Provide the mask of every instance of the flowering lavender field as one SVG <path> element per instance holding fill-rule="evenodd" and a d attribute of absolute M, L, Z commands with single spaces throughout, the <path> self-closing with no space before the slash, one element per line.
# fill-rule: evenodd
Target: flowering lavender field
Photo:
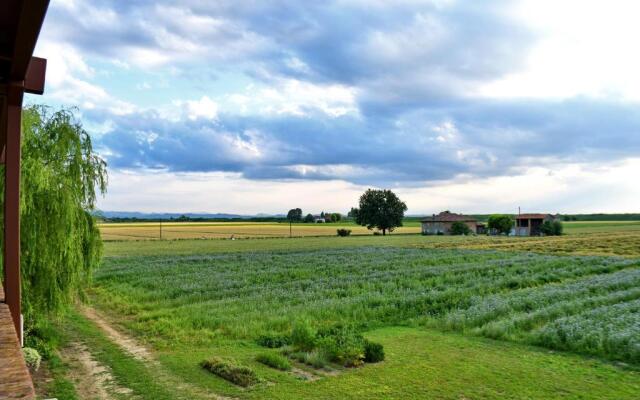
<path fill-rule="evenodd" d="M 569 350 L 637 363 L 640 362 L 640 317 L 638 300 L 640 296 L 640 268 L 631 268 L 541 286 L 475 298 L 470 307 L 451 312 L 437 323 L 442 327 L 455 330 L 461 330 L 493 338 L 521 341 L 558 349 Z"/>
<path fill-rule="evenodd" d="M 105 308 L 129 316 L 127 327 L 159 344 L 175 343 L 205 345 L 231 340 L 252 340 L 264 332 L 288 332 L 293 321 L 304 317 L 318 327 L 339 322 L 354 324 L 362 330 L 399 325 L 428 326 L 510 341 L 520 342 L 640 364 L 640 333 L 638 307 L 640 296 L 640 260 L 614 257 L 560 256 L 490 251 L 383 248 L 352 248 L 308 251 L 267 251 L 210 255 L 122 257 L 107 258 L 97 277 L 96 300 Z"/>

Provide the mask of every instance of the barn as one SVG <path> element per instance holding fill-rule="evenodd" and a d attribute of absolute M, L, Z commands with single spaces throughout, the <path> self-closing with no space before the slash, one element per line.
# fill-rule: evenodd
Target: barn
<path fill-rule="evenodd" d="M 542 224 L 546 221 L 554 221 L 555 217 L 550 214 L 520 214 L 515 217 L 515 226 L 514 230 L 515 236 L 539 236 L 542 234 L 541 229 Z"/>
<path fill-rule="evenodd" d="M 441 234 L 446 235 L 450 234 L 452 224 L 457 221 L 465 223 L 470 228 L 471 232 L 476 233 L 478 229 L 478 222 L 474 217 L 466 215 L 453 213 L 449 211 L 444 211 L 436 215 L 435 213 L 432 217 L 427 217 L 421 220 L 421 232 L 425 235 L 430 235 Z"/>

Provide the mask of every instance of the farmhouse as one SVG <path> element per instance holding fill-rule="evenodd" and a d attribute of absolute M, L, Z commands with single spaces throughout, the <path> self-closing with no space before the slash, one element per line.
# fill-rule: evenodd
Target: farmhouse
<path fill-rule="evenodd" d="M 546 221 L 552 221 L 555 219 L 553 215 L 549 214 L 520 214 L 515 217 L 515 223 L 514 232 L 515 236 L 541 236 L 541 229 L 542 224 Z"/>
<path fill-rule="evenodd" d="M 478 224 L 475 218 L 470 216 L 443 211 L 439 214 L 431 217 L 427 217 L 421 220 L 422 234 L 428 235 L 429 234 L 442 234 L 446 235 L 450 234 L 451 228 L 453 223 L 459 221 L 464 223 L 470 228 L 471 232 L 476 233 L 478 228 Z"/>

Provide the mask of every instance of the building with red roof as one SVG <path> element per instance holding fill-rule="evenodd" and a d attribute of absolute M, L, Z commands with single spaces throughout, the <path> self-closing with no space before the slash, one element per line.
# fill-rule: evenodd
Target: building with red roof
<path fill-rule="evenodd" d="M 478 228 L 478 222 L 474 217 L 466 215 L 453 213 L 449 211 L 444 211 L 436 215 L 435 213 L 432 217 L 427 217 L 421 220 L 422 234 L 429 235 L 441 234 L 442 235 L 447 235 L 451 233 L 451 228 L 454 222 L 462 222 L 469 226 L 471 232 L 476 233 Z"/>

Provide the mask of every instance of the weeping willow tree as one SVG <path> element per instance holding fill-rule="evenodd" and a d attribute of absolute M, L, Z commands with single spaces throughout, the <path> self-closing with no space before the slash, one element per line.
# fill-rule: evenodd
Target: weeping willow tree
<path fill-rule="evenodd" d="M 101 257 L 102 245 L 99 231 L 91 211 L 95 209 L 96 195 L 105 193 L 107 181 L 106 162 L 94 153 L 90 138 L 70 109 L 52 112 L 44 106 L 32 106 L 23 110 L 22 142 L 21 201 L 21 263 L 23 308 L 27 323 L 34 321 L 39 316 L 59 312 L 81 295 Z M 4 192 L 4 172 L 1 184 Z M 4 196 L 0 196 L 0 203 L 4 202 Z M 4 203 L 0 209 L 4 211 Z"/>

